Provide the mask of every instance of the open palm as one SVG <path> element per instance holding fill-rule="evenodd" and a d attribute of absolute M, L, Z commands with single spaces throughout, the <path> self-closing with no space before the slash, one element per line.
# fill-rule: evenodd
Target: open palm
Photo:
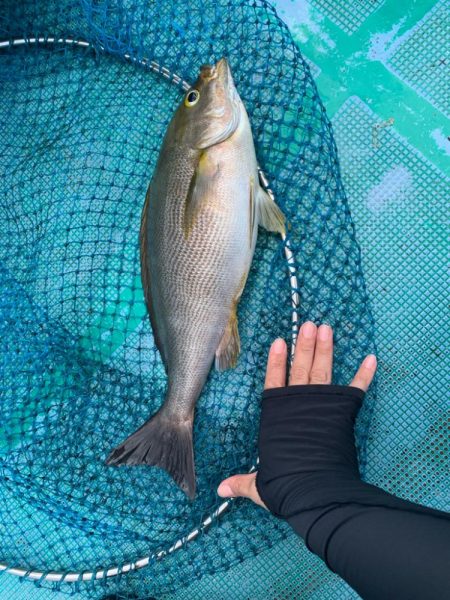
<path fill-rule="evenodd" d="M 293 361 L 290 371 L 288 385 L 331 384 L 333 356 L 333 331 L 329 325 L 322 325 L 317 328 L 315 324 L 309 321 L 304 323 L 300 329 Z M 265 382 L 265 389 L 280 387 L 286 386 L 287 370 L 287 347 L 285 341 L 281 339 L 276 339 L 271 346 L 268 359 Z M 235 475 L 222 481 L 217 490 L 219 495 L 223 497 L 246 497 L 263 507 L 267 508 L 258 494 L 255 483 L 256 477 L 256 472 L 249 474 Z M 362 363 L 350 384 L 366 392 L 373 379 L 377 365 L 376 356 L 368 355 Z"/>

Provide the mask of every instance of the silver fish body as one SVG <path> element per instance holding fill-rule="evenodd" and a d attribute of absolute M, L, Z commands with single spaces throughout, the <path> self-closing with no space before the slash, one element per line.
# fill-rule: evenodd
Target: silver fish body
<path fill-rule="evenodd" d="M 164 467 L 191 499 L 195 494 L 195 474 L 192 440 L 192 425 L 195 406 L 214 360 L 219 370 L 235 366 L 240 349 L 236 311 L 249 272 L 257 238 L 258 224 L 278 233 L 284 231 L 284 218 L 280 210 L 260 186 L 251 128 L 245 108 L 237 92 L 226 60 L 222 59 L 214 66 L 204 66 L 196 83 L 186 96 L 168 127 L 154 174 L 148 190 L 141 221 L 140 241 L 142 282 L 155 340 L 167 372 L 168 386 L 164 403 L 160 410 L 135 433 L 113 451 L 108 460 L 110 464 L 150 464 Z"/>

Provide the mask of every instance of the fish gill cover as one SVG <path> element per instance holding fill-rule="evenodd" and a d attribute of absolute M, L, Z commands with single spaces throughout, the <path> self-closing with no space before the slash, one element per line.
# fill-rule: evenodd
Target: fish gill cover
<path fill-rule="evenodd" d="M 251 271 L 238 311 L 242 349 L 236 368 L 220 373 L 212 370 L 198 403 L 194 424 L 194 446 L 197 470 L 197 497 L 192 503 L 163 470 L 154 467 L 110 468 L 104 460 L 115 445 L 158 409 L 164 397 L 166 375 L 155 345 L 145 306 L 140 275 L 138 232 L 146 190 L 157 160 L 163 134 L 182 95 L 181 85 L 148 68 L 152 60 L 190 83 L 195 79 L 200 65 L 226 56 L 250 118 L 258 160 L 290 225 L 287 240 L 294 255 L 300 301 L 296 318 L 330 322 L 336 333 L 335 382 L 346 384 L 362 357 L 373 349 L 373 327 L 353 224 L 340 178 L 337 154 L 330 125 L 308 68 L 285 25 L 267 2 L 207 1 L 198 2 L 98 1 L 9 1 L 3 3 L 0 28 L 3 45 L 0 51 L 1 218 L 0 223 L 0 333 L 2 379 L 0 421 L 0 562 L 7 567 L 37 572 L 40 584 L 53 586 L 49 572 L 58 572 L 56 587 L 95 598 L 124 589 L 138 597 L 168 593 L 211 572 L 219 572 L 259 553 L 291 533 L 287 525 L 247 502 L 236 501 L 200 535 L 164 557 L 164 552 L 199 526 L 220 504 L 215 488 L 224 476 L 249 469 L 256 462 L 260 399 L 269 344 L 276 336 L 291 337 L 292 293 L 282 239 L 261 229 Z M 372 398 L 371 394 L 358 423 L 358 438 L 362 461 Z M 151 556 L 146 568 L 120 575 L 123 566 Z M 65 582 L 64 573 L 97 573 L 75 583 Z M 107 577 L 106 572 L 117 567 L 119 575 Z"/>

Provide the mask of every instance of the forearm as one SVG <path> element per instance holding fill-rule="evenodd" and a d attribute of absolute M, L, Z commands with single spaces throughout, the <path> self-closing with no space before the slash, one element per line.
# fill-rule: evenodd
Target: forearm
<path fill-rule="evenodd" d="M 337 573 L 344 579 L 366 600 L 441 600 L 450 596 L 450 520 L 431 515 L 390 508 L 365 506 L 348 503 L 331 510 L 320 509 L 303 513 L 289 519 L 290 524 L 305 540 L 309 549 L 322 558 L 331 570 Z"/>
<path fill-rule="evenodd" d="M 357 463 L 353 431 L 354 421 L 364 394 L 355 388 L 336 386 L 293 386 L 265 391 L 264 395 L 260 434 L 260 467 L 256 482 L 261 498 L 274 513 L 287 520 L 311 550 L 320 556 L 332 570 L 338 573 L 366 600 L 441 599 L 450 595 L 450 515 L 402 500 L 360 480 Z"/>

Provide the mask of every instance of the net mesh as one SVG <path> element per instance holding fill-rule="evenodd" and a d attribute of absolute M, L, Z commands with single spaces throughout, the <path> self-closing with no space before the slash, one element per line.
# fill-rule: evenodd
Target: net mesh
<path fill-rule="evenodd" d="M 331 128 L 308 67 L 273 8 L 263 1 L 149 2 L 127 0 L 36 2 L 3 2 L 0 32 L 5 43 L 0 51 L 1 212 L 0 327 L 2 378 L 0 426 L 0 561 L 8 566 L 43 572 L 38 584 L 95 598 L 120 592 L 121 597 L 158 597 L 249 560 L 291 535 L 288 526 L 249 503 L 237 501 L 193 541 L 183 539 L 219 507 L 215 490 L 222 477 L 249 469 L 255 463 L 260 395 L 268 346 L 274 337 L 291 335 L 291 288 L 282 240 L 261 230 L 250 275 L 238 311 L 242 349 L 237 368 L 221 374 L 212 370 L 197 406 L 194 431 L 198 492 L 191 504 L 162 469 L 142 467 L 114 469 L 103 463 L 112 448 L 160 406 L 167 382 L 144 306 L 138 254 L 138 235 L 141 211 L 164 131 L 181 97 L 181 87 L 148 68 L 152 60 L 188 81 L 194 81 L 200 65 L 226 56 L 251 120 L 258 160 L 290 225 L 288 235 L 300 297 L 297 318 L 330 322 L 336 333 L 335 382 L 347 383 L 364 354 L 373 350 L 373 323 L 361 268 L 360 253 L 341 180 Z M 357 433 L 363 468 L 368 427 L 373 399 L 370 395 L 359 421 Z M 50 584 L 48 573 L 98 573 L 98 579 Z M 150 556 L 148 567 L 133 573 L 121 573 L 124 565 Z M 298 573 L 312 559 L 301 554 Z M 105 570 L 118 567 L 118 576 L 106 577 Z M 181 548 L 163 556 L 181 538 Z"/>

